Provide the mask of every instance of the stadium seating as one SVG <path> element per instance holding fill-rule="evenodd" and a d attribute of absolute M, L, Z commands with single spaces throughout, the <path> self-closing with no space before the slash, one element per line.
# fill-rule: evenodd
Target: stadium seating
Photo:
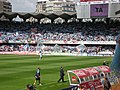
<path fill-rule="evenodd" d="M 52 23 L 48 24 L 42 24 L 34 23 L 32 24 L 28 22 L 14 22 L 4 21 L 0 21 L 0 43 L 2 43 L 1 47 L 0 45 L 0 49 L 1 53 L 3 51 L 7 52 L 8 50 L 9 52 L 16 51 L 27 51 L 34 52 L 36 49 L 36 45 L 38 41 L 44 42 L 42 43 L 45 44 L 44 51 L 46 52 L 50 52 L 54 51 L 54 47 L 56 43 L 61 44 L 59 48 L 63 48 L 61 50 L 61 52 L 79 52 L 77 51 L 84 53 L 82 52 L 89 53 L 96 53 L 104 51 L 108 51 L 114 53 L 114 49 L 115 47 L 110 45 L 108 46 L 104 46 L 101 44 L 105 44 L 111 42 L 110 44 L 114 43 L 115 41 L 116 36 L 118 33 L 119 35 L 120 23 L 116 21 L 112 21 L 107 24 L 105 22 L 101 21 L 97 22 L 97 21 L 93 23 L 94 22 L 75 22 L 60 24 L 56 24 Z M 84 42 L 84 44 L 88 44 L 89 45 L 84 45 L 87 47 L 82 51 L 77 48 L 77 46 L 82 42 Z M 97 42 L 99 42 L 100 43 L 97 43 L 102 45 L 97 45 L 93 44 Z M 93 46 L 89 46 L 90 43 Z M 72 46 L 68 44 L 73 44 Z M 52 46 L 49 44 L 53 44 Z M 28 44 L 29 42 L 29 46 Z"/>

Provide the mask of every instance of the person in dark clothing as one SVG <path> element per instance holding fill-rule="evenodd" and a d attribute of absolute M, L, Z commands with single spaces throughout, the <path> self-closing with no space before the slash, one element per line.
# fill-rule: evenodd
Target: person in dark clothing
<path fill-rule="evenodd" d="M 105 60 L 103 63 L 104 66 L 108 66 L 108 64 Z"/>
<path fill-rule="evenodd" d="M 59 83 L 62 79 L 62 82 L 64 82 L 64 74 L 65 76 L 64 71 L 62 67 L 60 69 L 60 79 L 58 81 Z"/>
<path fill-rule="evenodd" d="M 36 85 L 37 80 L 39 84 L 37 85 L 41 85 L 40 80 L 40 69 L 39 66 L 35 74 L 35 78 L 34 85 Z"/>
<path fill-rule="evenodd" d="M 34 85 L 28 84 L 27 85 L 27 90 L 36 90 L 36 87 Z"/>
<path fill-rule="evenodd" d="M 109 82 L 108 78 L 105 77 L 104 80 L 104 85 L 103 83 L 104 87 L 104 90 L 110 90 L 111 86 L 110 82 Z"/>

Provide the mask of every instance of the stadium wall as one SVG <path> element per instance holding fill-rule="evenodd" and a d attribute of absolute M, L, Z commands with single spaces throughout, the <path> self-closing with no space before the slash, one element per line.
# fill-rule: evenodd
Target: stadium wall
<path fill-rule="evenodd" d="M 86 44 L 93 45 L 116 45 L 116 42 L 114 41 L 74 41 L 76 40 L 72 41 L 56 41 L 50 40 L 52 41 L 44 41 L 43 44 L 84 44 L 88 45 Z"/>
<path fill-rule="evenodd" d="M 116 41 L 76 41 L 78 40 L 65 41 L 51 40 L 47 41 L 49 40 L 45 40 L 41 43 L 46 44 L 82 44 L 80 43 L 84 44 L 95 45 L 116 45 Z M 8 43 L 12 44 L 16 43 L 17 44 L 21 44 L 24 42 L 16 41 L 8 41 Z M 36 44 L 36 41 L 32 41 L 28 42 L 27 40 L 23 43 L 28 44 L 26 43 L 32 44 Z M 7 43 L 7 42 L 0 40 L 1 45 L 3 43 Z"/>
<path fill-rule="evenodd" d="M 51 52 L 47 53 L 49 52 L 45 53 L 44 51 L 43 55 L 59 55 L 63 56 L 61 55 L 66 56 L 113 56 L 113 53 L 111 52 L 99 52 L 98 54 L 94 54 L 80 53 L 76 52 L 72 53 L 63 53 L 55 52 L 49 53 Z M 16 51 L 12 51 L 14 52 L 0 52 L 0 55 L 3 55 L 1 54 L 6 55 L 40 55 L 35 52 L 21 51 L 22 52 Z"/>

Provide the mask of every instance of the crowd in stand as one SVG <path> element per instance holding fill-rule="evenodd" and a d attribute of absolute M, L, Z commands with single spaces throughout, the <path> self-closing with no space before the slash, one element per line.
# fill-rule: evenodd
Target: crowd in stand
<path fill-rule="evenodd" d="M 40 48 L 42 48 L 44 54 L 49 53 L 55 52 L 64 53 L 76 53 L 81 54 L 79 53 L 94 54 L 98 54 L 100 52 L 104 51 L 108 51 L 114 53 L 114 48 L 110 46 L 85 46 L 84 48 L 80 48 L 78 44 L 78 46 L 61 45 L 63 46 L 56 45 L 52 46 L 54 45 L 44 45 Z M 25 51 L 32 52 L 36 52 L 36 50 L 37 46 L 31 45 L 25 44 L 27 45 L 4 45 L 0 46 L 0 52 L 7 52 L 20 51 L 18 52 Z"/>
<path fill-rule="evenodd" d="M 0 52 L 7 52 L 20 51 L 24 51 L 35 52 L 36 51 L 36 47 L 32 45 L 26 46 L 28 45 L 1 45 L 0 48 Z"/>
<path fill-rule="evenodd" d="M 25 43 L 29 41 L 32 41 L 37 42 L 37 40 L 42 40 L 47 41 L 45 40 L 62 41 L 70 41 L 74 40 L 79 41 L 114 41 L 117 34 L 119 34 L 120 25 L 112 23 L 108 25 L 105 23 L 101 22 L 97 22 L 93 24 L 92 22 L 73 23 L 61 24 L 38 24 L 36 23 L 31 25 L 30 23 L 19 23 L 11 22 L 13 23 L 7 22 L 0 22 L 0 40 L 2 40 L 4 42 L 12 41 L 15 42 L 20 42 Z"/>
<path fill-rule="evenodd" d="M 22 45 L 15 44 L 17 45 L 1 45 L 0 47 L 0 51 L 23 51 L 28 50 L 32 52 L 36 50 L 36 46 L 34 45 L 29 45 L 29 49 L 26 44 L 27 43 L 34 43 L 34 44 L 38 42 L 38 40 L 45 41 L 83 41 L 115 41 L 116 36 L 120 33 L 120 23 L 118 22 L 111 22 L 108 24 L 107 22 L 107 24 L 103 22 L 76 22 L 60 24 L 56 24 L 52 23 L 48 24 L 28 23 L 14 22 L 0 21 L 0 43 L 18 43 Z M 66 46 L 64 45 L 59 47 L 62 53 L 63 52 L 84 52 L 88 53 L 93 52 L 98 53 L 96 52 L 101 51 L 108 50 L 114 52 L 114 49 L 110 47 L 106 49 L 106 47 L 93 46 L 89 47 L 91 46 L 86 47 L 84 50 L 79 50 L 78 47 L 74 46 Z M 54 48 L 56 48 L 53 46 L 45 46 L 44 49 L 44 51 L 49 51 L 51 52 L 55 50 Z"/>

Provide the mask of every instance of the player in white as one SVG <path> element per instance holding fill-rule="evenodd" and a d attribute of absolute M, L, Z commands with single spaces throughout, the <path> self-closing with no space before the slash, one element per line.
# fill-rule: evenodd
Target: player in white
<path fill-rule="evenodd" d="M 40 57 L 40 61 L 42 58 L 42 51 L 41 49 L 39 53 Z"/>

